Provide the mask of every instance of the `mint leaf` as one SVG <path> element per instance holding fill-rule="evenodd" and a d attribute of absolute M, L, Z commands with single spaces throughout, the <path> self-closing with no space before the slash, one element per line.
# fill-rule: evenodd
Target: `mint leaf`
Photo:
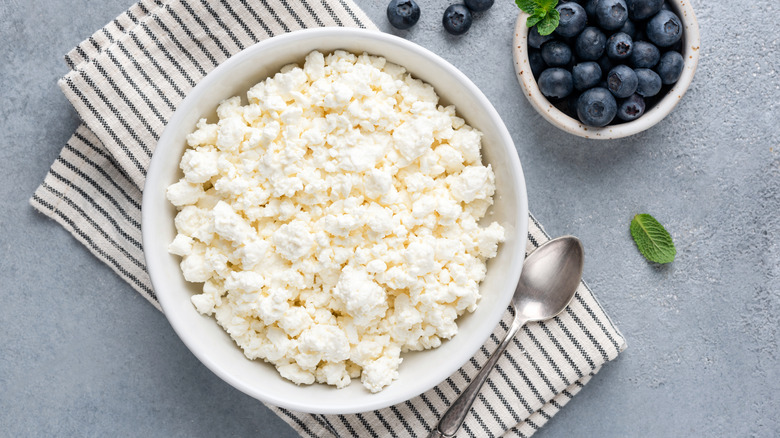
<path fill-rule="evenodd" d="M 526 23 L 529 28 L 536 25 L 538 30 L 541 35 L 548 35 L 553 32 L 558 25 L 560 16 L 558 12 L 555 8 L 558 4 L 558 0 L 515 0 L 516 4 L 521 10 L 530 15 Z"/>
<path fill-rule="evenodd" d="M 542 8 L 548 11 L 554 10 L 558 3 L 558 0 L 536 0 L 538 7 Z"/>
<path fill-rule="evenodd" d="M 540 35 L 549 35 L 556 29 L 559 24 L 559 20 L 560 16 L 558 11 L 556 9 L 552 9 L 552 10 L 548 12 L 544 19 L 540 21 L 537 25 L 537 29 Z"/>
<path fill-rule="evenodd" d="M 533 15 L 534 12 L 536 8 L 536 1 L 532 0 L 515 0 L 516 3 L 519 8 L 523 11 L 529 14 Z"/>
<path fill-rule="evenodd" d="M 527 25 L 528 27 L 532 27 L 544 19 L 545 15 L 543 11 L 541 14 L 534 13 L 534 14 L 528 17 L 527 21 Z"/>
<path fill-rule="evenodd" d="M 648 214 L 636 214 L 632 220 L 630 226 L 630 232 L 640 252 L 649 260 L 658 263 L 668 263 L 673 261 L 676 254 L 676 250 L 671 237 L 667 230 L 654 218 Z"/>

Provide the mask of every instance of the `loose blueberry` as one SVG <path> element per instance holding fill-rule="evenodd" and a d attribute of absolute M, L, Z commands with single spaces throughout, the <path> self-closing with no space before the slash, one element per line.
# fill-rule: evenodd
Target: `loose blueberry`
<path fill-rule="evenodd" d="M 614 59 L 621 60 L 627 59 L 631 55 L 633 48 L 633 41 L 630 36 L 621 32 L 613 34 L 607 41 L 606 46 L 606 52 L 609 57 Z"/>
<path fill-rule="evenodd" d="M 572 37 L 579 34 L 585 27 L 587 22 L 587 18 L 585 10 L 579 3 L 569 2 L 557 6 L 556 9 L 559 13 L 559 24 L 555 31 L 558 34 L 564 37 Z"/>
<path fill-rule="evenodd" d="M 658 64 L 655 69 L 660 77 L 663 84 L 673 84 L 678 80 L 682 73 L 684 66 L 684 60 L 681 54 L 670 50 L 662 55 Z"/>
<path fill-rule="evenodd" d="M 387 17 L 391 25 L 399 29 L 407 29 L 416 24 L 420 17 L 420 8 L 414 0 L 391 0 L 387 8 Z"/>
<path fill-rule="evenodd" d="M 537 82 L 540 90 L 546 97 L 557 99 L 561 99 L 567 97 L 573 90 L 573 82 L 571 73 L 565 69 L 559 68 L 548 68 L 541 73 Z"/>
<path fill-rule="evenodd" d="M 628 18 L 628 12 L 625 0 L 598 0 L 596 7 L 596 16 L 600 26 L 606 30 L 615 30 L 621 28 Z"/>
<path fill-rule="evenodd" d="M 538 78 L 540 74 L 546 67 L 541 55 L 540 51 L 531 49 L 529 52 L 529 62 L 531 67 L 532 73 L 535 78 Z"/>
<path fill-rule="evenodd" d="M 624 121 L 631 121 L 636 119 L 644 113 L 646 106 L 644 99 L 639 94 L 634 94 L 620 102 L 617 112 L 617 117 Z"/>
<path fill-rule="evenodd" d="M 556 67 L 565 66 L 571 62 L 572 58 L 572 53 L 569 45 L 561 41 L 555 40 L 544 44 L 541 49 L 542 57 L 546 64 L 552 67 Z"/>
<path fill-rule="evenodd" d="M 681 21 L 677 15 L 670 11 L 662 10 L 650 19 L 647 24 L 646 31 L 648 39 L 659 47 L 669 47 L 681 40 L 683 32 L 683 27 Z"/>
<path fill-rule="evenodd" d="M 494 4 L 494 0 L 465 0 L 465 4 L 471 11 L 476 12 L 482 12 L 487 10 L 491 8 Z"/>
<path fill-rule="evenodd" d="M 598 87 L 592 88 L 584 92 L 579 98 L 577 102 L 577 114 L 579 119 L 585 124 L 590 126 L 599 127 L 605 126 L 613 120 L 617 112 L 617 102 L 611 93 L 605 88 Z"/>
<path fill-rule="evenodd" d="M 465 5 L 459 4 L 454 4 L 445 9 L 442 21 L 443 26 L 450 34 L 457 35 L 461 35 L 467 32 L 471 25 L 473 20 L 470 10 Z"/>
<path fill-rule="evenodd" d="M 644 20 L 651 17 L 660 11 L 664 1 L 662 0 L 626 0 L 629 18 L 633 20 Z"/>
<path fill-rule="evenodd" d="M 636 68 L 652 68 L 657 64 L 660 58 L 660 50 L 654 45 L 644 41 L 636 41 L 630 57 L 631 64 Z"/>
<path fill-rule="evenodd" d="M 601 81 L 602 73 L 600 66 L 595 62 L 591 61 L 577 64 L 572 68 L 572 75 L 574 88 L 580 91 L 595 87 Z"/>
<path fill-rule="evenodd" d="M 544 35 L 540 35 L 538 31 L 537 26 L 533 26 L 529 31 L 528 36 L 528 45 L 533 48 L 539 49 L 545 43 L 554 39 L 554 37 L 552 34 Z"/>
<path fill-rule="evenodd" d="M 651 97 L 657 95 L 660 91 L 662 87 L 662 82 L 660 76 L 654 71 L 647 68 L 639 68 L 634 70 L 638 80 L 638 83 L 636 93 L 644 97 Z"/>
<path fill-rule="evenodd" d="M 606 37 L 603 32 L 595 27 L 586 27 L 577 38 L 575 44 L 575 52 L 578 57 L 583 60 L 597 60 L 604 52 L 606 44 Z"/>
<path fill-rule="evenodd" d="M 635 72 L 631 68 L 624 65 L 619 65 L 610 70 L 607 76 L 607 84 L 610 91 L 618 98 L 625 98 L 635 93 L 638 85 L 638 79 Z"/>

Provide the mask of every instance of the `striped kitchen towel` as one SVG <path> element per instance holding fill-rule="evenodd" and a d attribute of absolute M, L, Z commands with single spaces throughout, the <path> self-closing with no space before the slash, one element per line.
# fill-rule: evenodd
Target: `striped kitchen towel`
<path fill-rule="evenodd" d="M 328 26 L 348 26 L 376 29 L 364 13 L 350 0 L 142 0 L 65 55 L 71 71 L 60 80 L 60 86 L 81 117 L 82 121 L 30 201 L 33 207 L 57 221 L 159 309 L 145 266 L 141 240 L 141 200 L 145 174 L 155 145 L 169 117 L 191 88 L 205 75 L 231 55 L 260 40 L 302 28 Z M 498 364 L 461 429 L 458 436 L 530 436 L 568 402 L 606 362 L 615 358 L 625 347 L 625 341 L 588 288 L 583 282 L 574 301 L 564 313 L 549 321 L 525 326 Z M 377 411 L 351 415 L 311 415 L 268 406 L 303 436 L 318 437 L 425 437 L 448 406 L 477 373 L 508 328 L 511 317 L 508 313 L 478 353 L 456 373 L 433 389 L 409 401 Z M 527 246 L 529 252 L 549 238 L 538 223 L 531 217 Z"/>

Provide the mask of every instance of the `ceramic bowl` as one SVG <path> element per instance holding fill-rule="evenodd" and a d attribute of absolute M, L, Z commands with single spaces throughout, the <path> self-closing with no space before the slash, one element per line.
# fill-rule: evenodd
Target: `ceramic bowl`
<path fill-rule="evenodd" d="M 698 24 L 692 7 L 689 0 L 666 0 L 670 7 L 681 19 L 684 29 L 682 54 L 685 62 L 681 77 L 654 106 L 648 107 L 643 115 L 633 121 L 599 127 L 588 126 L 561 111 L 548 101 L 540 91 L 531 70 L 528 55 L 527 37 L 529 29 L 526 24 L 528 14 L 521 12 L 516 22 L 513 46 L 514 62 L 518 80 L 523 88 L 525 96 L 537 112 L 554 126 L 567 132 L 582 137 L 596 139 L 615 139 L 630 136 L 641 132 L 655 125 L 672 112 L 691 84 L 699 59 L 700 38 Z"/>
<path fill-rule="evenodd" d="M 156 146 L 145 184 L 142 211 L 142 226 L 145 256 L 152 284 L 166 317 L 180 338 L 198 359 L 225 381 L 247 394 L 269 404 L 301 412 L 332 414 L 343 414 L 374 410 L 405 401 L 439 384 L 466 362 L 488 338 L 507 308 L 519 277 L 525 252 L 528 214 L 525 182 L 514 144 L 502 120 L 482 92 L 457 69 L 430 51 L 398 37 L 373 31 L 341 28 L 324 28 L 294 32 L 261 42 L 237 54 L 216 68 L 197 85 L 180 104 Z M 460 332 L 437 349 L 404 354 L 398 379 L 379 393 L 372 394 L 355 379 L 347 388 L 339 389 L 321 384 L 298 386 L 282 378 L 270 363 L 248 360 L 214 318 L 199 314 L 189 300 L 192 295 L 200 292 L 200 284 L 185 282 L 179 267 L 180 257 L 169 254 L 166 248 L 175 236 L 174 217 L 177 210 L 166 200 L 165 189 L 182 176 L 178 164 L 185 148 L 185 136 L 194 129 L 198 119 L 205 117 L 215 120 L 216 108 L 222 99 L 245 94 L 252 85 L 278 72 L 281 67 L 292 62 L 302 63 L 305 56 L 313 50 L 329 53 L 337 49 L 380 55 L 404 67 L 416 77 L 434 86 L 443 103 L 456 105 L 459 115 L 483 133 L 483 162 L 492 164 L 496 177 L 497 190 L 486 220 L 497 221 L 506 228 L 507 240 L 500 246 L 498 256 L 489 261 L 487 275 L 480 287 L 482 298 L 476 311 L 459 318 Z"/>

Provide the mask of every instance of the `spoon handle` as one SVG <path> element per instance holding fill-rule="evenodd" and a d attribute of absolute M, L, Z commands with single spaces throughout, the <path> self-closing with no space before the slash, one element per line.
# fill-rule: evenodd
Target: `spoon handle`
<path fill-rule="evenodd" d="M 505 337 L 479 372 L 464 391 L 448 409 L 440 419 L 437 425 L 428 436 L 428 438 L 448 438 L 454 436 L 464 421 L 482 387 L 496 363 L 521 327 L 527 322 L 516 312 L 511 325 Z"/>

